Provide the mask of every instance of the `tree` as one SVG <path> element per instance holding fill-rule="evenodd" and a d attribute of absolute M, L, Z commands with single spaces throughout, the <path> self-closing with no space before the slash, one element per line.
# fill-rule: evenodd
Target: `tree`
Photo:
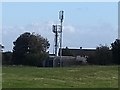
<path fill-rule="evenodd" d="M 101 45 L 97 47 L 96 50 L 96 58 L 95 63 L 98 64 L 102 65 L 111 64 L 112 62 L 112 55 L 110 50 L 108 46 L 105 46 Z"/>
<path fill-rule="evenodd" d="M 42 62 L 42 61 L 46 56 L 44 55 L 47 55 L 46 52 L 50 45 L 48 40 L 47 39 L 42 37 L 41 35 L 32 33 L 32 34 L 28 32 L 24 32 L 26 33 L 21 34 L 17 39 L 14 43 L 13 41 L 14 46 L 13 49 L 13 64 L 17 64 L 30 65 L 34 65 L 39 64 L 38 61 L 41 62 Z"/>
<path fill-rule="evenodd" d="M 116 39 L 115 42 L 114 42 L 111 44 L 112 48 L 113 60 L 114 63 L 116 64 L 120 64 L 120 40 L 118 39 Z"/>

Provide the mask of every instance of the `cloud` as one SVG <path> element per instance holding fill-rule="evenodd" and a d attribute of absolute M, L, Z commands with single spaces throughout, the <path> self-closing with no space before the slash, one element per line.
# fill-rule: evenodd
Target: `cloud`
<path fill-rule="evenodd" d="M 10 50 L 12 50 L 13 46 L 13 41 L 15 41 L 19 36 L 25 32 L 32 32 L 30 33 L 34 32 L 43 36 L 43 37 L 48 39 L 51 45 L 50 47 L 50 51 L 52 51 L 54 44 L 54 33 L 52 31 L 52 25 L 56 23 L 52 21 L 47 21 L 49 22 L 45 21 L 47 22 L 36 22 L 29 24 L 21 26 L 4 26 L 2 29 L 3 33 L 2 31 L 2 37 L 3 45 L 5 45 L 5 51 Z M 69 25 L 65 25 L 63 28 L 64 30 L 64 34 L 71 34 L 75 32 L 75 28 L 74 27 Z"/>
<path fill-rule="evenodd" d="M 75 27 L 74 27 L 70 25 L 66 25 L 68 26 L 64 26 L 63 29 L 65 31 L 62 31 L 69 34 L 70 33 L 75 33 Z"/>
<path fill-rule="evenodd" d="M 79 47 L 81 46 L 87 48 L 94 48 L 98 45 L 101 44 L 105 44 L 105 43 L 109 44 L 116 39 L 117 35 L 116 35 L 118 31 L 117 31 L 116 27 L 112 27 L 114 26 L 108 23 L 101 23 L 103 24 L 89 25 L 76 25 L 64 24 L 63 27 L 63 47 L 67 47 L 65 46 L 72 47 Z M 49 50 L 52 54 L 54 43 L 54 33 L 52 31 L 52 25 L 56 23 L 56 22 L 51 21 L 45 22 L 37 22 L 21 26 L 4 26 L 2 29 L 2 38 L 3 44 L 5 47 L 5 51 L 10 50 L 12 50 L 13 46 L 13 41 L 15 41 L 22 33 L 27 32 L 34 32 L 41 35 L 49 40 L 50 44 L 50 48 Z"/>
<path fill-rule="evenodd" d="M 63 33 L 64 36 L 62 37 L 64 37 L 63 40 L 64 43 L 63 43 L 66 48 L 66 46 L 71 47 L 79 47 L 81 46 L 87 48 L 94 48 L 100 44 L 107 44 L 109 45 L 116 39 L 117 35 L 117 31 L 118 33 L 116 26 L 114 26 L 109 23 L 100 23 L 102 24 L 91 25 L 93 24 L 89 25 L 76 25 L 75 28 L 75 32 L 71 34 L 65 34 Z"/>

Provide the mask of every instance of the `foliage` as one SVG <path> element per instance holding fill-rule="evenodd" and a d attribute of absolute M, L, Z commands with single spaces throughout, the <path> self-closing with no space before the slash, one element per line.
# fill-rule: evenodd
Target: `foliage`
<path fill-rule="evenodd" d="M 111 64 L 112 62 L 112 56 L 111 51 L 108 46 L 105 46 L 101 45 L 97 47 L 96 50 L 96 51 L 95 55 L 96 53 L 95 57 L 96 59 L 95 63 L 101 65 Z"/>
<path fill-rule="evenodd" d="M 7 52 L 3 52 L 2 55 L 2 65 L 8 65 L 12 64 L 12 55 L 13 53 L 9 51 Z"/>
<path fill-rule="evenodd" d="M 18 37 L 16 41 L 12 43 L 14 44 L 13 51 L 13 60 L 14 64 L 15 64 L 30 65 L 28 64 L 32 65 L 36 65 L 35 63 L 39 62 L 38 61 L 38 60 L 42 62 L 44 59 L 43 57 L 50 45 L 47 39 L 43 38 L 41 35 L 32 33 L 32 34 L 28 32 L 26 32 L 24 33 Z"/>
<path fill-rule="evenodd" d="M 114 43 L 111 44 L 112 48 L 113 58 L 113 62 L 116 64 L 120 64 L 120 40 L 118 39 L 116 39 Z"/>
<path fill-rule="evenodd" d="M 96 59 L 95 53 L 94 55 L 90 55 L 87 59 L 87 61 L 89 65 L 93 65 L 96 64 L 97 60 Z"/>
<path fill-rule="evenodd" d="M 31 65 L 40 67 L 43 66 L 43 60 L 44 60 L 48 59 L 48 55 L 49 57 L 48 53 L 40 53 L 42 54 L 36 53 L 38 54 L 35 53 L 33 54 L 27 54 L 25 58 L 24 64 L 27 65 Z"/>

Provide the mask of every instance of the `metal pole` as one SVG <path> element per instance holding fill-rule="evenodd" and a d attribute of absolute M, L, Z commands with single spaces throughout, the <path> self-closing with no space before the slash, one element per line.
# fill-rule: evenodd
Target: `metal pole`
<path fill-rule="evenodd" d="M 64 11 L 60 11 L 59 13 L 59 17 L 61 25 L 61 29 L 60 27 L 61 30 L 60 37 L 60 68 L 62 65 L 62 28 L 63 16 Z"/>
<path fill-rule="evenodd" d="M 61 21 L 61 27 L 60 40 L 60 68 L 62 65 L 62 19 Z"/>
<path fill-rule="evenodd" d="M 58 40 L 57 42 L 58 37 L 57 26 L 56 24 L 55 28 L 56 26 L 55 31 L 56 31 L 55 34 L 55 56 L 57 56 L 57 47 L 59 46 L 57 44 Z"/>
<path fill-rule="evenodd" d="M 55 67 L 55 59 L 57 57 L 57 53 L 58 43 L 58 36 L 57 25 L 53 25 L 53 32 L 55 33 L 55 37 L 54 42 L 55 40 L 55 57 L 53 60 L 53 67 Z"/>

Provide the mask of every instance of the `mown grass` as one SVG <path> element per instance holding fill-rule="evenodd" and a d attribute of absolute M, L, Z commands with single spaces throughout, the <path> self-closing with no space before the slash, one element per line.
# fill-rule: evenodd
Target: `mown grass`
<path fill-rule="evenodd" d="M 54 68 L 45 68 L 35 67 L 17 66 L 3 66 L 2 70 L 2 87 L 5 88 L 118 88 L 118 67 L 116 66 L 86 66 L 72 67 Z"/>
<path fill-rule="evenodd" d="M 2 68 L 0 64 L 0 90 L 2 89 Z"/>

